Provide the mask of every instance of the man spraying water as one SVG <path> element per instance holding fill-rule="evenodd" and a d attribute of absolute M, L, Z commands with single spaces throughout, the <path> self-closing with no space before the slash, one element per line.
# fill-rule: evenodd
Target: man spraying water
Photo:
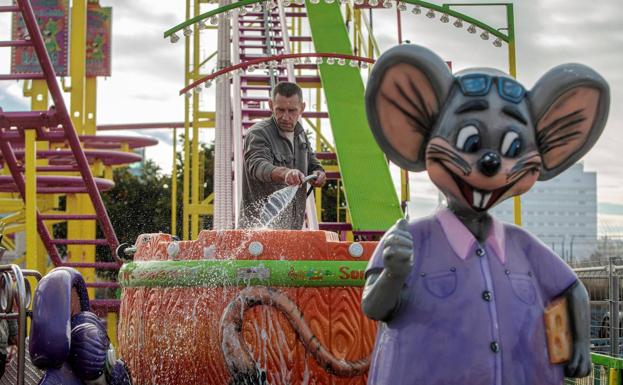
<path fill-rule="evenodd" d="M 299 120 L 305 108 L 300 87 L 294 83 L 282 82 L 274 87 L 269 105 L 272 112 L 271 118 L 260 122 L 251 127 L 244 140 L 244 163 L 242 181 L 242 199 L 239 228 L 259 227 L 269 225 L 261 220 L 263 208 L 272 194 L 288 186 L 300 186 L 306 182 L 315 187 L 322 187 L 327 180 L 323 169 L 315 155 Z M 278 200 L 272 199 L 271 202 L 281 202 L 278 206 L 279 210 L 271 209 L 274 218 L 269 221 L 271 228 L 288 229 L 301 229 L 304 221 L 306 196 L 304 188 L 293 188 L 280 195 Z M 306 175 L 314 175 L 313 179 L 306 181 Z"/>

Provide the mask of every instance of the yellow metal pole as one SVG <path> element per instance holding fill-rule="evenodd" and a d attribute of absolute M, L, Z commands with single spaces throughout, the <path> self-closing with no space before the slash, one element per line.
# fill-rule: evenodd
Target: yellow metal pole
<path fill-rule="evenodd" d="M 619 383 L 618 369 L 613 368 L 609 368 L 608 385 L 618 385 Z"/>
<path fill-rule="evenodd" d="M 85 108 L 84 131 L 88 135 L 95 135 L 96 133 L 97 101 L 97 77 L 86 77 L 85 96 L 86 104 Z"/>
<path fill-rule="evenodd" d="M 36 163 L 36 129 L 25 129 L 25 153 L 24 157 L 25 169 L 25 182 L 26 186 L 25 197 L 25 204 L 26 244 L 26 256 L 27 266 L 37 266 L 37 248 L 38 238 L 36 213 L 37 207 Z"/>
<path fill-rule="evenodd" d="M 356 55 L 362 56 L 361 47 L 361 42 L 360 38 L 361 30 L 361 10 L 357 8 L 354 11 L 354 26 L 353 30 L 354 36 L 354 46 L 356 50 Z"/>
<path fill-rule="evenodd" d="M 71 80 L 70 103 L 70 114 L 74 127 L 79 135 L 85 134 L 85 119 L 87 87 L 86 74 L 86 32 L 87 0 L 73 0 L 71 11 L 71 21 L 72 31 L 70 41 L 70 74 Z M 67 221 L 67 239 L 93 239 L 95 235 L 94 223 L 90 227 L 85 221 Z M 67 211 L 73 214 L 90 214 L 95 212 L 88 195 L 67 195 Z M 85 262 L 93 262 L 95 258 L 95 246 L 71 245 L 68 248 L 68 253 L 74 261 Z M 95 269 L 83 268 L 79 271 L 84 275 L 85 282 L 94 281 L 95 275 Z M 94 288 L 89 288 L 88 293 L 91 298 L 95 296 Z"/>
<path fill-rule="evenodd" d="M 108 336 L 116 351 L 117 347 L 118 349 L 117 332 L 117 321 L 118 317 L 117 313 L 113 312 L 109 312 L 107 315 L 107 326 Z"/>
<path fill-rule="evenodd" d="M 403 203 L 409 200 L 410 189 L 409 186 L 409 178 L 408 171 L 403 169 L 401 169 L 401 203 Z"/>
<path fill-rule="evenodd" d="M 32 80 L 31 87 L 29 94 L 31 98 L 31 109 L 34 111 L 48 110 L 48 101 L 49 101 L 47 84 L 45 80 Z M 26 268 L 37 270 L 43 274 L 47 273 L 47 253 L 42 241 L 37 236 L 37 255 L 36 260 L 26 260 Z M 47 195 L 38 199 L 43 199 L 45 202 L 44 206 L 53 207 L 57 197 L 52 195 Z M 49 149 L 49 142 L 45 141 L 38 141 L 36 144 L 36 149 L 44 151 Z M 48 160 L 43 158 L 36 160 L 36 164 L 40 166 L 44 166 L 48 164 Z M 50 230 L 52 230 L 52 225 L 46 222 L 46 227 Z"/>
<path fill-rule="evenodd" d="M 514 17 L 513 4 L 506 4 L 507 24 L 509 40 L 508 43 L 508 51 L 509 73 L 513 78 L 517 78 L 516 67 L 516 51 L 515 46 L 514 23 Z M 522 226 L 522 216 L 521 212 L 522 206 L 520 196 L 514 196 L 513 201 L 514 223 L 518 226 Z"/>
<path fill-rule="evenodd" d="M 177 163 L 176 159 L 177 151 L 177 128 L 173 128 L 173 162 L 171 176 L 171 235 L 177 235 Z"/>
<path fill-rule="evenodd" d="M 182 221 L 183 227 L 182 240 L 189 240 L 189 218 L 190 174 L 190 144 L 189 140 L 190 126 L 190 102 L 188 97 L 185 97 L 185 114 L 184 137 L 183 178 L 183 198 L 182 202 L 183 206 L 183 217 Z M 189 75 L 190 69 L 190 38 L 185 36 L 185 85 L 190 83 Z M 186 19 L 190 18 L 190 0 L 186 0 Z"/>
<path fill-rule="evenodd" d="M 79 134 L 83 134 L 84 126 L 84 116 L 85 84 L 86 62 L 86 0 L 74 0 L 71 9 L 71 21 L 70 60 L 71 80 L 70 107 L 70 113 L 74 126 Z"/>

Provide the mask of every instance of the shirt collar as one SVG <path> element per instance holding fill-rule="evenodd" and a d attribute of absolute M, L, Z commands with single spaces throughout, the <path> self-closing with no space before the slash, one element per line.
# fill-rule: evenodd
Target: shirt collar
<path fill-rule="evenodd" d="M 452 249 L 461 259 L 466 260 L 474 245 L 478 243 L 475 237 L 449 209 L 443 208 L 434 215 L 441 226 Z M 489 235 L 485 242 L 493 251 L 501 262 L 505 264 L 505 236 L 503 223 L 492 217 L 492 223 Z"/>
<path fill-rule="evenodd" d="M 278 135 L 285 139 L 288 139 L 282 131 L 278 126 L 274 116 L 271 116 L 270 120 L 271 120 L 272 124 Z M 295 124 L 294 133 L 294 137 L 295 137 L 301 133 L 304 132 L 303 128 L 300 122 L 296 121 L 298 122 Z"/>

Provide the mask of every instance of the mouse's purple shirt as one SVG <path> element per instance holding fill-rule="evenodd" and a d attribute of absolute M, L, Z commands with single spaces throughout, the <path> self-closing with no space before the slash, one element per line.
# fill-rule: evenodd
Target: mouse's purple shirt
<path fill-rule="evenodd" d="M 409 224 L 414 243 L 414 266 L 406 282 L 408 295 L 388 322 L 380 322 L 368 383 L 370 385 L 464 385 L 560 385 L 563 381 L 563 366 L 549 364 L 544 327 L 543 310 L 547 304 L 560 295 L 577 280 L 575 273 L 543 243 L 520 228 L 494 220 L 490 234 L 484 245 L 479 244 L 473 236 L 449 210 L 443 208 L 433 216 Z M 383 268 L 381 241 L 369 263 L 366 272 L 379 271 Z"/>

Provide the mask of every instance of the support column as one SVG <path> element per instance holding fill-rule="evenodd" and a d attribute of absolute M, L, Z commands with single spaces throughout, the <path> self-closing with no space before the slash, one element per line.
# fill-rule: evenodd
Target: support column
<path fill-rule="evenodd" d="M 44 111 L 48 109 L 48 104 L 49 100 L 47 84 L 45 80 L 33 80 L 30 89 L 27 94 L 31 99 L 31 110 L 36 111 Z M 37 270 L 44 275 L 47 271 L 48 257 L 45 246 L 39 237 L 37 237 L 37 256 L 35 260 L 26 260 L 26 268 Z M 37 199 L 37 205 L 40 200 L 44 202 L 43 206 L 46 208 L 56 207 L 56 203 L 59 198 L 55 195 L 44 195 Z M 49 142 L 45 141 L 36 141 L 36 150 L 43 151 L 50 149 Z M 36 165 L 41 166 L 49 165 L 47 159 L 36 159 Z M 53 225 L 46 225 L 51 234 Z"/>
<path fill-rule="evenodd" d="M 229 79 L 225 76 L 220 76 L 216 83 L 216 133 L 215 150 L 214 189 L 215 193 L 214 204 L 214 230 L 229 229 L 233 227 L 232 172 L 232 164 L 231 160 L 232 150 L 231 107 Z M 231 65 L 230 40 L 230 24 L 228 18 L 220 17 L 218 28 L 218 42 L 217 71 Z M 219 7 L 229 4 L 230 0 L 219 0 Z"/>
<path fill-rule="evenodd" d="M 36 266 L 38 258 L 37 249 L 39 238 L 37 230 L 37 219 L 36 215 L 37 209 L 37 196 L 36 173 L 36 129 L 25 129 L 25 152 L 24 156 L 25 174 L 25 224 L 26 246 L 26 262 L 27 266 Z"/>
<path fill-rule="evenodd" d="M 86 34 L 87 0 L 72 0 L 71 19 L 72 31 L 70 39 L 70 73 L 71 81 L 70 104 L 69 111 L 73 124 L 79 136 L 86 134 L 86 107 L 87 101 L 86 97 L 87 91 L 86 68 Z M 72 194 L 67 196 L 66 211 L 75 214 L 94 214 L 94 208 L 87 194 Z M 67 221 L 67 239 L 95 239 L 94 223 L 90 225 L 84 221 Z M 75 262 L 95 262 L 95 246 L 71 245 L 68 248 L 68 254 Z M 86 282 L 93 282 L 95 277 L 95 270 L 91 268 L 78 269 L 83 275 Z M 90 297 L 94 298 L 94 289 L 90 288 L 88 292 Z"/>

